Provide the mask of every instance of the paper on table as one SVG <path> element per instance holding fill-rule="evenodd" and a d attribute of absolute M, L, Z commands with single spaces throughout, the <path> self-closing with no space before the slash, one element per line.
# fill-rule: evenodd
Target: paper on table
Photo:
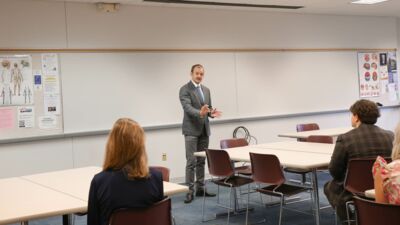
<path fill-rule="evenodd" d="M 60 113 L 61 104 L 60 95 L 57 93 L 44 93 L 44 111 L 46 115 L 55 114 L 55 115 L 59 115 Z"/>
<path fill-rule="evenodd" d="M 57 120 L 56 116 L 50 115 L 48 116 L 43 116 L 39 117 L 39 128 L 42 129 L 55 129 L 57 124 Z"/>
<path fill-rule="evenodd" d="M 14 128 L 15 124 L 14 123 L 14 117 L 15 113 L 13 109 L 14 108 L 0 108 L 0 129 L 7 129 Z"/>
<path fill-rule="evenodd" d="M 30 128 L 34 127 L 34 121 L 35 123 L 34 116 L 34 107 L 30 106 L 26 106 L 28 107 L 18 107 L 18 127 L 21 128 Z"/>
<path fill-rule="evenodd" d="M 55 53 L 45 53 L 41 55 L 42 57 L 42 70 L 44 75 L 57 76 L 59 75 L 58 59 L 58 55 Z"/>

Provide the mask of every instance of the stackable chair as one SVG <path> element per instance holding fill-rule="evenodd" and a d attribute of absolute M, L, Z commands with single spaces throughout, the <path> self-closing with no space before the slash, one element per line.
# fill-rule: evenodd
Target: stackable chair
<path fill-rule="evenodd" d="M 333 138 L 331 136 L 321 135 L 310 135 L 307 139 L 306 137 L 306 142 L 320 143 L 333 144 Z"/>
<path fill-rule="evenodd" d="M 358 196 L 354 196 L 354 202 L 356 211 L 356 215 L 357 225 L 380 225 L 378 224 L 387 225 L 398 225 L 400 220 L 400 205 L 385 204 L 379 203 L 362 198 Z"/>
<path fill-rule="evenodd" d="M 318 124 L 314 123 L 309 123 L 307 124 L 297 124 L 296 127 L 297 132 L 305 131 L 318 130 L 320 129 Z M 306 174 L 310 173 L 312 171 L 307 170 L 295 169 L 289 168 L 285 168 L 284 171 L 291 173 L 297 174 L 301 175 L 301 183 L 304 184 L 306 183 Z M 308 140 L 303 138 L 298 138 L 297 140 L 301 142 L 305 142 Z"/>
<path fill-rule="evenodd" d="M 253 181 L 251 178 L 235 175 L 235 171 L 232 165 L 230 158 L 228 154 L 225 150 L 218 150 L 206 149 L 207 162 L 210 176 L 212 178 L 209 180 L 218 186 L 228 187 L 230 196 L 229 201 L 229 207 L 224 207 L 228 209 L 227 216 L 227 224 L 229 224 L 230 218 L 231 210 L 236 210 L 238 203 L 235 188 L 247 185 L 248 193 L 250 190 L 250 185 Z M 249 208 L 249 194 L 247 198 L 246 211 L 246 225 L 247 223 L 248 214 Z M 203 199 L 202 214 L 203 222 L 205 222 L 204 218 L 205 204 L 205 196 L 204 194 Z M 234 208 L 232 208 L 232 193 L 234 195 Z M 205 184 L 206 185 L 208 181 L 206 179 Z M 231 192 L 234 188 L 234 193 Z"/>
<path fill-rule="evenodd" d="M 169 182 L 170 178 L 169 180 L 170 174 L 170 169 L 166 167 L 158 166 L 151 166 L 148 168 L 154 169 L 162 173 L 163 181 Z"/>
<path fill-rule="evenodd" d="M 109 225 L 131 225 L 135 224 L 146 225 L 170 225 L 174 224 L 171 215 L 171 198 L 167 198 L 162 200 L 147 208 L 117 209 L 112 213 Z"/>
<path fill-rule="evenodd" d="M 372 172 L 372 168 L 376 158 L 359 158 L 357 159 L 352 159 L 348 162 L 346 174 L 344 182 L 344 189 L 356 196 L 364 196 L 365 191 L 370 189 L 374 189 L 374 181 Z M 348 224 L 351 223 L 349 211 L 350 209 L 350 205 L 354 204 L 353 201 L 346 202 L 347 220 Z"/>
<path fill-rule="evenodd" d="M 242 138 L 233 138 L 231 139 L 225 139 L 220 141 L 220 148 L 222 149 L 226 149 L 231 148 L 248 146 L 248 143 L 246 139 Z M 251 166 L 247 165 L 241 165 L 243 166 L 235 167 L 234 169 L 236 173 L 241 174 L 247 176 L 251 176 Z"/>
<path fill-rule="evenodd" d="M 280 199 L 280 206 L 279 221 L 279 225 L 281 225 L 282 219 L 282 215 L 284 200 L 286 198 L 304 192 L 310 191 L 311 199 L 313 199 L 311 188 L 302 186 L 298 186 L 285 183 L 286 179 L 285 179 L 281 165 L 279 160 L 276 155 L 264 154 L 250 153 L 250 156 L 252 168 L 252 177 L 255 183 L 268 184 L 267 186 L 256 189 L 262 194 L 281 198 Z"/>

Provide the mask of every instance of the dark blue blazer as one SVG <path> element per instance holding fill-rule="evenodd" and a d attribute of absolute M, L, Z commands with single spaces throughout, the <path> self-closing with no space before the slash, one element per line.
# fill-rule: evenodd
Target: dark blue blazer
<path fill-rule="evenodd" d="M 126 172 L 123 170 L 114 171 L 110 170 L 101 172 L 95 175 L 91 183 L 89 194 L 87 224 L 90 225 L 109 225 L 109 220 L 113 211 L 122 208 L 139 208 L 148 207 L 157 202 L 163 199 L 163 184 L 162 175 L 160 172 L 150 169 L 150 177 L 146 179 L 136 179 L 134 180 L 128 179 Z"/>

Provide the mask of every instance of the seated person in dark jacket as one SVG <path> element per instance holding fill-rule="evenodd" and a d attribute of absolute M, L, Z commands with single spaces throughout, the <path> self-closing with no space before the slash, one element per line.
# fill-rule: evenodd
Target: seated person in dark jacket
<path fill-rule="evenodd" d="M 139 208 L 148 207 L 163 199 L 163 184 L 162 175 L 160 172 L 149 170 L 147 162 L 147 156 L 145 150 L 145 137 L 144 132 L 140 125 L 131 119 L 124 118 L 116 121 L 108 139 L 106 147 L 105 162 L 104 160 L 103 171 L 95 175 L 91 183 L 89 195 L 87 225 L 108 225 L 111 215 L 116 209 L 125 208 Z"/>
<path fill-rule="evenodd" d="M 344 186 L 343 184 L 347 169 L 347 165 L 350 159 L 359 158 L 376 158 L 378 155 L 388 157 L 391 155 L 392 144 L 394 136 L 391 131 L 384 130 L 375 125 L 380 114 L 378 107 L 374 102 L 364 99 L 358 101 L 351 106 L 350 110 L 352 114 L 351 122 L 354 129 L 342 135 L 338 136 L 333 154 L 329 166 L 329 172 L 334 179 L 325 184 L 324 191 L 330 203 L 336 210 L 338 216 L 341 220 L 343 222 L 347 220 L 345 202 L 351 199 L 352 195 L 348 192 L 344 190 Z"/>

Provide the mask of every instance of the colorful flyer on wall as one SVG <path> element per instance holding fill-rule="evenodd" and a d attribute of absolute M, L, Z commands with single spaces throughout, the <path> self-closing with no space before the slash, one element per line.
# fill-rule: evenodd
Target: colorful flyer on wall
<path fill-rule="evenodd" d="M 57 117 L 53 115 L 48 115 L 50 116 L 42 116 L 38 118 L 39 124 L 39 128 L 42 129 L 55 129 L 57 125 Z"/>
<path fill-rule="evenodd" d="M 34 107 L 30 106 L 18 107 L 18 127 L 21 128 L 30 128 L 34 127 L 35 118 L 34 115 Z"/>
<path fill-rule="evenodd" d="M 379 66 L 379 71 L 380 87 L 381 93 L 382 95 L 387 93 L 388 92 L 388 88 L 387 86 L 389 82 L 389 78 L 387 62 L 387 53 L 380 53 L 379 56 L 380 61 Z"/>
<path fill-rule="evenodd" d="M 46 115 L 52 115 L 50 114 L 59 115 L 61 111 L 61 104 L 60 95 L 57 93 L 44 93 L 44 111 Z"/>
<path fill-rule="evenodd" d="M 60 93 L 60 86 L 59 77 L 55 76 L 43 76 L 43 92 L 46 93 Z"/>
<path fill-rule="evenodd" d="M 59 75 L 58 56 L 56 53 L 45 53 L 41 55 L 42 61 L 42 69 L 43 75 L 50 76 L 57 76 Z"/>
<path fill-rule="evenodd" d="M 33 75 L 34 79 L 34 89 L 37 91 L 41 91 L 42 89 L 42 74 L 40 70 L 36 70 L 38 71 L 34 71 Z"/>
<path fill-rule="evenodd" d="M 5 129 L 7 129 L 14 128 L 15 124 L 14 119 L 15 112 L 13 108 L 0 108 L 0 130 Z"/>
<path fill-rule="evenodd" d="M 380 95 L 380 79 L 379 68 L 380 62 L 379 53 L 358 53 L 359 77 L 359 89 L 360 97 L 363 98 L 372 97 L 376 97 Z"/>

